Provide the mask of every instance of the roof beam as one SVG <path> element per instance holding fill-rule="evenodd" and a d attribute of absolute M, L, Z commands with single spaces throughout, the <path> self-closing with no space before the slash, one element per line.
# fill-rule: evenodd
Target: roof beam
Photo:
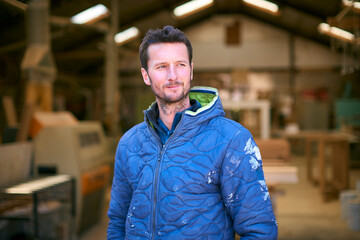
<path fill-rule="evenodd" d="M 27 8 L 27 4 L 25 4 L 21 2 L 14 0 L 0 0 L 3 2 L 11 6 L 15 7 L 20 10 L 25 11 Z"/>

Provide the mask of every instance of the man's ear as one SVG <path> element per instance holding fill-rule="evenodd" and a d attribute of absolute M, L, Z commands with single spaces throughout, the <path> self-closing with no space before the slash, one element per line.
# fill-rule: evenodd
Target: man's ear
<path fill-rule="evenodd" d="M 144 68 L 141 68 L 141 72 L 143 79 L 144 83 L 147 85 L 151 85 L 151 82 L 147 72 Z"/>
<path fill-rule="evenodd" d="M 193 80 L 193 61 L 191 64 L 191 71 L 190 76 L 190 80 Z"/>

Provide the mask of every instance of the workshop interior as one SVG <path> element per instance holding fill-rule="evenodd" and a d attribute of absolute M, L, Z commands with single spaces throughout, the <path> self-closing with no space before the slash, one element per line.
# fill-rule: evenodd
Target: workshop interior
<path fill-rule="evenodd" d="M 156 100 L 152 91 L 143 81 L 140 69 L 139 46 L 147 30 L 171 25 L 183 31 L 192 43 L 194 70 L 192 86 L 209 86 L 218 90 L 226 117 L 238 122 L 250 130 L 261 153 L 264 171 L 279 229 L 278 240 L 321 239 L 360 240 L 360 2 L 354 0 L 87 0 L 0 0 L 0 240 L 30 239 L 61 240 L 69 239 L 90 240 L 106 239 L 107 216 L 117 143 L 123 134 L 144 119 L 143 112 Z"/>

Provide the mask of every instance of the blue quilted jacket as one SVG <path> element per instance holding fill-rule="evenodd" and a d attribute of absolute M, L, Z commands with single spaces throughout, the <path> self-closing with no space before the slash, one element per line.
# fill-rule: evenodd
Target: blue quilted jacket
<path fill-rule="evenodd" d="M 223 240 L 234 239 L 235 232 L 241 236 L 241 240 L 252 239 L 277 239 L 277 223 L 273 212 L 268 190 L 264 179 L 260 152 L 248 130 L 239 124 L 224 117 L 224 113 L 221 102 L 216 89 L 200 87 L 194 87 L 190 93 L 190 98 L 196 98 L 203 106 L 195 112 L 185 111 L 173 134 L 163 146 L 154 129 L 154 113 L 155 103 L 145 112 L 145 121 L 137 125 L 124 134 L 119 143 L 116 151 L 114 176 L 108 213 L 110 219 L 107 234 L 107 239 L 157 239 L 180 240 Z"/>

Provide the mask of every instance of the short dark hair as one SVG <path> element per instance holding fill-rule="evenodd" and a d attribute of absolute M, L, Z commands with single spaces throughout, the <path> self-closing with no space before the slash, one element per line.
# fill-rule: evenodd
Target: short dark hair
<path fill-rule="evenodd" d="M 161 29 L 152 30 L 152 29 L 148 30 L 139 48 L 140 60 L 142 68 L 146 70 L 148 69 L 148 59 L 149 61 L 148 49 L 151 44 L 162 43 L 183 43 L 186 45 L 189 58 L 189 63 L 193 62 L 192 61 L 192 48 L 191 44 L 189 40 L 184 33 L 184 32 L 172 26 L 167 25 Z"/>

